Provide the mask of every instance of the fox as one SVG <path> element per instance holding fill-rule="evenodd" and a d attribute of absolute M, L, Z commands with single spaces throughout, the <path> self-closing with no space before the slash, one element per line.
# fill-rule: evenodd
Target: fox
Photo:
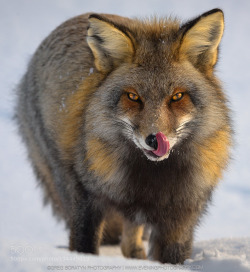
<path fill-rule="evenodd" d="M 85 253 L 99 254 L 100 245 L 109 239 L 120 244 L 123 255 L 128 258 L 149 259 L 163 263 L 182 264 L 191 255 L 195 231 L 211 202 L 213 192 L 220 180 L 229 162 L 232 143 L 232 122 L 228 99 L 216 72 L 220 44 L 224 30 L 224 12 L 216 8 L 187 21 L 169 17 L 128 18 L 109 14 L 87 13 L 68 20 L 56 28 L 40 45 L 29 62 L 28 68 L 17 89 L 17 100 L 15 114 L 20 134 L 27 149 L 28 156 L 44 194 L 44 202 L 52 205 L 54 215 L 65 222 L 69 233 L 69 250 Z M 149 229 L 149 251 L 145 252 L 143 238 L 145 228 Z"/>

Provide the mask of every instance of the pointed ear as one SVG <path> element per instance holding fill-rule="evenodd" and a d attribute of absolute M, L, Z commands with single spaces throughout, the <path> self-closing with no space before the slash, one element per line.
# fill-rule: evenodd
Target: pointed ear
<path fill-rule="evenodd" d="M 107 19 L 96 14 L 92 14 L 89 18 L 89 25 L 87 35 L 87 42 L 94 56 L 96 68 L 100 71 L 106 73 L 117 67 L 124 62 L 131 62 L 134 51 L 133 44 L 128 32 L 125 27 L 118 26 L 111 22 Z"/>
<path fill-rule="evenodd" d="M 224 19 L 223 12 L 219 9 L 214 9 L 202 15 L 194 20 L 189 22 L 181 27 L 181 30 L 183 34 L 181 43 L 180 52 L 180 58 L 188 58 L 191 63 L 197 68 L 204 72 L 211 71 L 213 67 L 217 61 L 218 47 L 222 37 L 224 28 Z"/>

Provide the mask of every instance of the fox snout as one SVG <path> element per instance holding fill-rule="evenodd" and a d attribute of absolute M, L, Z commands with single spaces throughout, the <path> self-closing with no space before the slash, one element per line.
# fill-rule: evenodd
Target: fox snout
<path fill-rule="evenodd" d="M 137 146 L 142 150 L 147 157 L 149 159 L 153 161 L 160 161 L 168 157 L 170 149 L 170 143 L 167 137 L 167 136 L 163 134 L 165 133 L 159 132 L 155 134 L 153 133 L 148 135 L 145 139 L 142 137 L 135 137 L 134 141 Z"/>
<path fill-rule="evenodd" d="M 148 135 L 148 136 L 145 141 L 147 145 L 154 149 L 155 151 L 158 147 L 158 144 L 157 139 L 155 134 L 152 134 Z"/>
<path fill-rule="evenodd" d="M 165 155 L 169 152 L 170 146 L 169 142 L 167 138 L 162 132 L 158 132 L 156 135 L 152 134 L 151 134 L 147 137 L 145 141 L 147 145 L 154 149 L 154 150 L 150 151 L 154 154 L 159 157 L 161 157 Z"/>

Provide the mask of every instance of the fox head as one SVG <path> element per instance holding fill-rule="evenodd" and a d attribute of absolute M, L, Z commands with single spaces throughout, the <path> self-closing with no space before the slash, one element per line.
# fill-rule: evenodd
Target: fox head
<path fill-rule="evenodd" d="M 102 75 L 104 79 L 98 88 L 91 102 L 91 107 L 89 114 L 92 124 L 89 129 L 93 131 L 104 141 L 111 142 L 118 146 L 118 141 L 131 144 L 139 149 L 150 161 L 160 161 L 165 159 L 180 146 L 190 139 L 198 143 L 222 126 L 225 108 L 224 104 L 225 100 L 218 81 L 214 74 L 214 67 L 217 61 L 218 47 L 222 37 L 224 28 L 223 11 L 216 9 L 204 14 L 193 20 L 181 25 L 177 20 L 163 19 L 157 19 L 141 21 L 137 20 L 113 20 L 108 17 L 92 14 L 89 18 L 89 26 L 87 36 L 87 42 L 92 52 L 97 72 Z"/>

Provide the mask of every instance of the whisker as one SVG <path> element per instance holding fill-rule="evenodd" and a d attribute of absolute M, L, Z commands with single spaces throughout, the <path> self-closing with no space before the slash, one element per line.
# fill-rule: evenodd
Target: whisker
<path fill-rule="evenodd" d="M 178 131 L 183 129 L 184 127 L 185 129 L 185 125 L 190 122 L 188 121 L 181 123 L 180 125 L 176 130 L 177 133 Z"/>
<path fill-rule="evenodd" d="M 120 127 L 123 131 L 124 134 L 129 138 L 133 138 L 134 134 L 135 126 L 128 118 L 128 121 L 125 120 L 120 118 L 116 123 L 116 125 Z"/>
<path fill-rule="evenodd" d="M 176 135 L 178 140 L 182 138 L 184 138 L 189 135 L 190 131 L 190 120 L 188 120 L 180 124 L 178 128 L 176 130 Z M 186 124 L 189 124 L 189 127 L 186 126 Z"/>

